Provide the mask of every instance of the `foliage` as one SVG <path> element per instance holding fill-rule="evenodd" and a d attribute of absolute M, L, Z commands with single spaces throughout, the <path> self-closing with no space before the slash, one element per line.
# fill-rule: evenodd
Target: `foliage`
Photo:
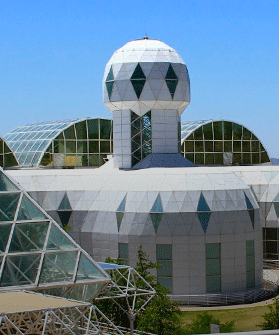
<path fill-rule="evenodd" d="M 234 325 L 234 321 L 228 322 L 221 324 L 219 319 L 215 319 L 214 316 L 207 311 L 205 311 L 198 315 L 197 315 L 196 319 L 189 325 L 186 328 L 186 333 L 189 334 L 209 334 L 210 332 L 210 324 L 219 324 L 220 326 L 220 332 L 222 333 L 233 332 L 235 327 Z"/>
<path fill-rule="evenodd" d="M 160 267 L 160 265 L 149 260 L 149 257 L 147 253 L 143 251 L 142 246 L 141 244 L 138 250 L 138 261 L 136 266 L 135 269 L 152 287 L 156 286 L 156 277 L 151 275 L 150 272 L 151 269 L 156 269 Z"/>
<path fill-rule="evenodd" d="M 279 327 L 279 297 L 276 297 L 274 303 L 274 304 L 268 306 L 269 310 L 269 312 L 264 314 L 263 317 L 265 321 L 260 325 L 263 330 L 267 330 L 278 329 Z"/>
<path fill-rule="evenodd" d="M 140 316 L 137 325 L 137 329 L 140 330 L 153 333 L 160 335 L 176 335 L 183 333 L 181 319 L 182 313 L 179 308 L 177 303 L 172 301 L 166 296 L 167 290 L 157 284 L 156 288 L 157 294 L 151 301 L 147 306 L 144 312 Z"/>

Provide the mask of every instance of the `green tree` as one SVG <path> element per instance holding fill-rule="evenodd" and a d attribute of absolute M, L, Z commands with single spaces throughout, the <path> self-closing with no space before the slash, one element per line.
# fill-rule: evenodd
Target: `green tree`
<path fill-rule="evenodd" d="M 265 321 L 260 325 L 263 330 L 266 330 L 279 329 L 279 297 L 276 297 L 274 302 L 272 305 L 268 305 L 269 311 L 269 312 L 264 314 L 263 317 Z"/>
<path fill-rule="evenodd" d="M 210 332 L 210 324 L 219 324 L 220 326 L 220 332 L 223 333 L 233 332 L 234 330 L 234 321 L 229 322 L 222 324 L 221 324 L 219 319 L 215 319 L 213 315 L 206 311 L 199 314 L 198 314 L 196 318 L 190 325 L 186 326 L 185 330 L 187 334 L 209 334 Z"/>
<path fill-rule="evenodd" d="M 156 291 L 156 295 L 146 307 L 144 311 L 138 316 L 136 329 L 161 335 L 170 335 L 168 334 L 177 335 L 182 334 L 182 313 L 179 308 L 177 303 L 170 300 L 167 295 L 168 290 L 156 283 L 156 277 L 151 275 L 150 272 L 152 269 L 156 269 L 160 267 L 160 265 L 151 261 L 150 260 L 148 254 L 143 251 L 140 245 L 138 252 L 138 260 L 136 270 L 150 285 L 154 287 Z"/>

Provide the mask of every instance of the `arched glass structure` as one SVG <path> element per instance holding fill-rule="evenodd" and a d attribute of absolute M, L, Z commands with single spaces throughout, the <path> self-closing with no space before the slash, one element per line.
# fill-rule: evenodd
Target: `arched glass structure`
<path fill-rule="evenodd" d="M 10 167 L 17 166 L 18 164 L 17 160 L 12 151 L 3 138 L 0 137 L 0 166 L 4 168 L 8 168 Z"/>
<path fill-rule="evenodd" d="M 183 122 L 181 126 L 181 151 L 182 155 L 197 165 L 247 165 L 267 163 L 271 161 L 266 150 L 258 138 L 249 130 L 240 124 L 231 121 L 221 120 L 204 120 L 202 121 L 193 121 Z"/>
<path fill-rule="evenodd" d="M 21 126 L 8 133 L 5 138 L 16 156 L 21 167 L 37 167 L 41 166 L 50 167 L 79 167 L 94 166 L 98 167 L 104 163 L 104 159 L 113 151 L 112 145 L 112 121 L 108 119 L 94 118 L 79 119 L 44 122 Z"/>

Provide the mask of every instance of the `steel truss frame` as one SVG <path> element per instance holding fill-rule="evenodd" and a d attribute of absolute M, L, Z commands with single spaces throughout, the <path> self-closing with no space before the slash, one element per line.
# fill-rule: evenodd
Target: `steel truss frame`
<path fill-rule="evenodd" d="M 80 307 L 80 302 L 78 306 L 65 307 L 61 308 L 47 309 L 1 314 L 0 319 L 0 335 L 71 335 L 108 335 L 113 334 L 124 335 L 124 333 L 117 327 L 95 306 L 85 303 Z"/>

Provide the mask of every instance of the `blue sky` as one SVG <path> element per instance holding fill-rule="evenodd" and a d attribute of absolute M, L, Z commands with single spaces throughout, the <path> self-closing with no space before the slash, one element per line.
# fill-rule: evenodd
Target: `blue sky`
<path fill-rule="evenodd" d="M 191 82 L 191 103 L 182 116 L 182 120 L 215 119 L 221 118 L 235 121 L 245 125 L 259 137 L 272 157 L 279 157 L 279 48 L 278 44 L 279 28 L 279 1 L 218 0 L 212 1 L 128 1 L 120 0 L 100 1 L 96 0 L 64 1 L 57 0 L 39 1 L 1 1 L 0 6 L 0 110 L 1 115 L 0 136 L 20 125 L 39 121 L 92 116 L 111 117 L 102 103 L 102 79 L 105 66 L 114 51 L 130 40 L 143 37 L 146 32 L 150 38 L 160 39 L 177 50 L 185 61 L 189 71 Z"/>

